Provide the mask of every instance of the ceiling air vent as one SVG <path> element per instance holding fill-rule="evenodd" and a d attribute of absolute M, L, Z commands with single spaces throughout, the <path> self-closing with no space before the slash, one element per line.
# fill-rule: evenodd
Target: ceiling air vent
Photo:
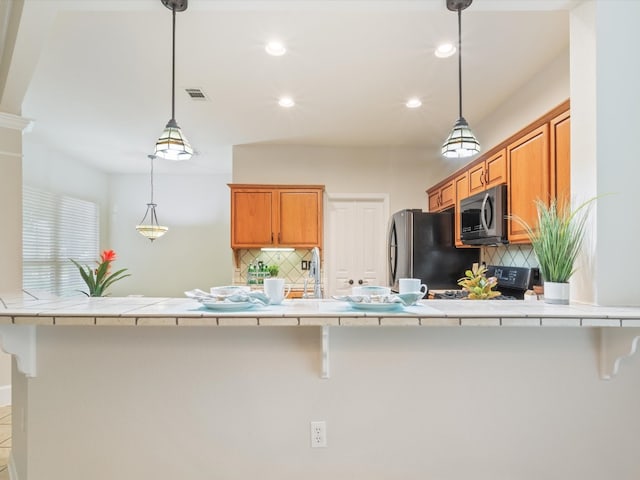
<path fill-rule="evenodd" d="M 208 100 L 208 98 L 201 89 L 197 88 L 186 88 L 185 90 L 191 99 L 195 100 L 204 101 Z"/>

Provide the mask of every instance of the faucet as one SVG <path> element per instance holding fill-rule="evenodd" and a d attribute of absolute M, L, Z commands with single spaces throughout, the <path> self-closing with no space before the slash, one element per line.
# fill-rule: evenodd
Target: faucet
<path fill-rule="evenodd" d="M 303 298 L 315 298 L 319 299 L 322 298 L 321 273 L 320 260 L 320 252 L 318 247 L 314 247 L 312 250 L 312 258 L 310 262 L 309 274 L 307 278 L 305 278 L 304 285 L 304 289 Z M 314 283 L 314 289 L 311 295 L 307 294 L 307 283 L 310 278 Z"/>

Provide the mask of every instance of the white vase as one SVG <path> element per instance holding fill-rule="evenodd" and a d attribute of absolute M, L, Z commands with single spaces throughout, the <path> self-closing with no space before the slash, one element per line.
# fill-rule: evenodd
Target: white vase
<path fill-rule="evenodd" d="M 544 283 L 544 302 L 551 304 L 558 304 L 567 305 L 569 304 L 570 288 L 570 283 L 545 282 Z"/>

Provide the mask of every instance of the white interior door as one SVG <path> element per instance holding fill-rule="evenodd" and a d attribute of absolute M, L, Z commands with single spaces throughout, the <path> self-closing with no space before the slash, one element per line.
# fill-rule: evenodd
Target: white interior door
<path fill-rule="evenodd" d="M 383 194 L 359 195 L 329 195 L 327 210 L 328 214 L 325 261 L 327 268 L 326 276 L 328 296 L 350 294 L 352 286 L 361 284 L 376 285 L 387 285 L 386 254 L 388 211 L 388 196 Z"/>

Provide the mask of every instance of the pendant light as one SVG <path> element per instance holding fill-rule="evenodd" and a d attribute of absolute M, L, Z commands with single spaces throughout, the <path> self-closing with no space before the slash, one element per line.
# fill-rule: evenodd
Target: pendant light
<path fill-rule="evenodd" d="M 472 156 L 480 152 L 480 145 L 468 125 L 462 114 L 462 70 L 461 47 L 461 11 L 465 9 L 471 4 L 473 0 L 446 0 L 447 8 L 452 11 L 457 11 L 458 15 L 458 67 L 459 73 L 458 77 L 459 109 L 459 117 L 452 130 L 442 147 L 442 155 L 447 158 L 463 158 Z"/>
<path fill-rule="evenodd" d="M 155 155 L 161 158 L 176 161 L 190 159 L 193 154 L 193 150 L 185 136 L 183 134 L 175 119 L 175 38 L 176 12 L 180 12 L 186 10 L 188 5 L 188 0 L 161 0 L 164 6 L 172 10 L 173 23 L 172 56 L 172 107 L 171 118 L 156 143 L 155 150 Z"/>
<path fill-rule="evenodd" d="M 156 208 L 157 204 L 154 203 L 153 198 L 154 189 L 153 182 L 153 162 L 156 157 L 153 155 L 148 155 L 151 161 L 151 199 L 149 204 L 148 202 L 146 212 L 140 223 L 136 226 L 136 230 L 142 235 L 147 238 L 152 242 L 156 239 L 164 235 L 168 231 L 168 227 L 159 225 L 156 213 Z"/>

